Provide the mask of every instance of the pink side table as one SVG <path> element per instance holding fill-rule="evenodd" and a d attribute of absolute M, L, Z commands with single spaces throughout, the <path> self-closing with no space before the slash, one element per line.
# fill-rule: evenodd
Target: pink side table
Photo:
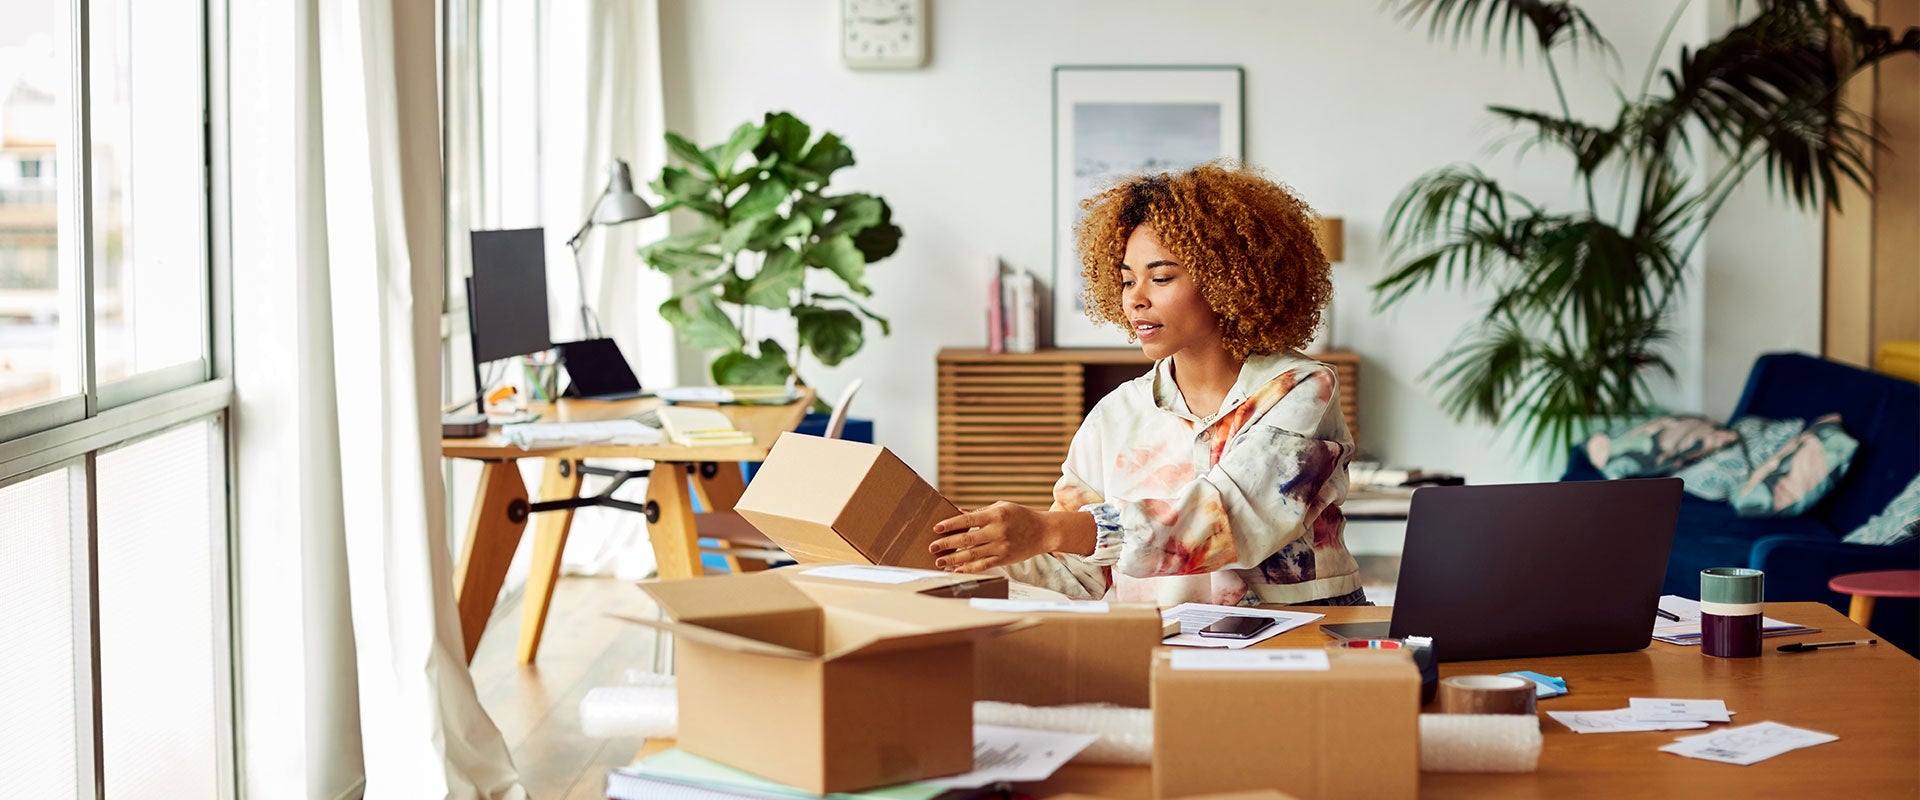
<path fill-rule="evenodd" d="M 1834 591 L 1851 595 L 1849 618 L 1856 624 L 1866 627 L 1870 621 L 1877 597 L 1920 598 L 1920 570 L 1884 570 L 1846 574 L 1831 578 L 1829 588 Z"/>

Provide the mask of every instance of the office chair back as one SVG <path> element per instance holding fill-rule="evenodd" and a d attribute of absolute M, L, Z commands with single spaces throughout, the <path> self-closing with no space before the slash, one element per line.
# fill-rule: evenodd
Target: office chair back
<path fill-rule="evenodd" d="M 841 438 L 851 402 L 863 384 L 863 379 L 856 378 L 847 386 L 834 405 L 824 432 L 824 438 L 835 439 Z"/>

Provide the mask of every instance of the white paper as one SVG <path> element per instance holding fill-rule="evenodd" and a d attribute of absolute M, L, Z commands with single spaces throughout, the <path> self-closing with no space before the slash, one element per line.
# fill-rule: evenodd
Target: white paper
<path fill-rule="evenodd" d="M 1257 650 L 1219 650 L 1175 651 L 1170 656 L 1172 669 L 1187 671 L 1326 671 L 1330 669 L 1330 661 L 1326 649 L 1275 649 Z"/>
<path fill-rule="evenodd" d="M 1629 707 L 1635 720 L 1647 722 L 1694 721 L 1715 722 L 1730 722 L 1729 713 L 1723 700 L 1711 699 L 1629 698 Z"/>
<path fill-rule="evenodd" d="M 1695 729 L 1706 728 L 1708 723 L 1700 721 L 1679 721 L 1663 722 L 1641 721 L 1633 717 L 1631 707 L 1606 711 L 1547 711 L 1549 716 L 1577 733 L 1601 733 Z"/>
<path fill-rule="evenodd" d="M 1041 600 L 1054 601 L 1072 599 L 1063 593 L 1009 579 L 1009 600 Z M 994 574 L 993 570 L 989 570 L 987 574 Z M 1004 578 L 1004 570 L 1000 573 Z"/>
<path fill-rule="evenodd" d="M 655 390 L 656 395 L 663 401 L 671 403 L 686 402 L 719 403 L 730 402 L 733 398 L 733 393 L 723 387 L 668 387 Z"/>
<path fill-rule="evenodd" d="M 981 725 L 974 725 L 974 770 L 964 774 L 920 781 L 919 785 L 945 786 L 951 789 L 977 788 L 1000 782 L 1024 782 L 1046 780 L 1061 766 L 1099 738 L 1097 734 L 1083 734 Z"/>
<path fill-rule="evenodd" d="M 1663 746 L 1659 750 L 1693 758 L 1740 765 L 1749 765 L 1793 750 L 1838 740 L 1837 736 L 1783 725 L 1770 721 L 1730 728 L 1710 733 L 1681 737 L 1671 744 Z"/>
<path fill-rule="evenodd" d="M 537 422 L 507 425 L 501 428 L 504 438 L 524 449 L 585 444 L 651 445 L 659 443 L 662 439 L 660 431 L 634 420 L 623 419 L 585 422 Z"/>
<path fill-rule="evenodd" d="M 979 610 L 1018 613 L 1053 612 L 1085 613 L 1100 614 L 1110 613 L 1110 607 L 1106 601 L 1049 600 L 1023 600 L 988 598 L 970 598 L 969 602 L 972 607 Z"/>
<path fill-rule="evenodd" d="M 1241 649 L 1323 618 L 1326 615 L 1245 607 L 1189 603 L 1184 603 L 1163 612 L 1163 619 L 1179 619 L 1181 633 L 1163 640 L 1164 644 L 1178 646 Z M 1256 636 L 1246 639 L 1215 638 L 1199 636 L 1197 631 L 1227 616 L 1256 616 L 1273 618 L 1278 622 Z"/>
<path fill-rule="evenodd" d="M 1673 644 L 1696 646 L 1701 643 L 1702 635 L 1700 620 L 1699 601 L 1673 595 L 1664 595 L 1657 600 L 1659 608 L 1681 618 L 1677 621 L 1654 617 L 1652 635 L 1657 640 Z M 1774 636 L 1814 632 L 1818 629 L 1770 618 L 1762 617 L 1762 636 Z"/>
<path fill-rule="evenodd" d="M 808 570 L 804 573 L 810 576 L 871 583 L 895 585 L 933 577 L 944 577 L 949 574 L 941 571 L 873 565 L 832 565 Z"/>

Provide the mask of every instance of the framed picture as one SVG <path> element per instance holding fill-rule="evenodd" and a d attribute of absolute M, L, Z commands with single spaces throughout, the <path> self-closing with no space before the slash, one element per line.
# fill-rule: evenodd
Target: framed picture
<path fill-rule="evenodd" d="M 1073 227 L 1083 214 L 1079 204 L 1118 177 L 1134 173 L 1176 171 L 1221 157 L 1243 158 L 1243 70 L 1232 66 L 1057 66 L 1054 71 L 1054 279 L 1051 284 L 1053 341 L 1055 347 L 1124 347 L 1129 345 L 1126 333 L 1114 325 L 1097 325 L 1085 315 L 1080 264 L 1074 250 Z"/>

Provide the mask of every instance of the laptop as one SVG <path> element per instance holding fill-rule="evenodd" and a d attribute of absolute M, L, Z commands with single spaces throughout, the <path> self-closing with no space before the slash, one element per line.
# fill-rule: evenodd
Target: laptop
<path fill-rule="evenodd" d="M 569 398 L 599 400 L 622 400 L 647 396 L 615 341 L 606 337 L 570 342 L 562 342 L 555 345 L 560 351 L 561 364 L 566 368 L 570 381 L 564 396 Z"/>
<path fill-rule="evenodd" d="M 1682 480 L 1666 478 L 1524 484 L 1424 487 L 1413 494 L 1391 622 L 1326 625 L 1323 630 L 1338 638 L 1431 636 L 1437 660 L 1450 661 L 1629 651 L 1647 648 L 1681 501 Z"/>

